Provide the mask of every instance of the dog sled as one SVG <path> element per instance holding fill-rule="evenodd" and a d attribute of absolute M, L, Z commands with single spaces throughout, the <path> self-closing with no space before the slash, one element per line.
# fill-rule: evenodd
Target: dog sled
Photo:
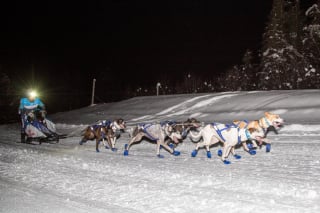
<path fill-rule="evenodd" d="M 22 115 L 22 119 L 24 130 L 24 131 L 21 136 L 21 142 L 31 143 L 33 142 L 37 142 L 40 144 L 44 142 L 54 143 L 58 143 L 60 138 L 65 138 L 65 136 L 61 135 L 56 132 L 56 128 L 54 123 L 46 117 L 46 112 L 43 110 L 37 110 L 33 111 L 30 111 L 29 113 Z"/>

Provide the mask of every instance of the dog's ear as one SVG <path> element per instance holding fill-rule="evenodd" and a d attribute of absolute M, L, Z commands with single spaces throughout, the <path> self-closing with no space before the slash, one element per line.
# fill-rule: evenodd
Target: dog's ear
<path fill-rule="evenodd" d="M 267 117 L 273 114 L 270 112 L 266 112 L 263 114 Z"/>

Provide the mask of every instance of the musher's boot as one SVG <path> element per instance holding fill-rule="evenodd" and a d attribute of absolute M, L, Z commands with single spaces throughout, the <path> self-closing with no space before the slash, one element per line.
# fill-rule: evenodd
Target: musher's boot
<path fill-rule="evenodd" d="M 25 134 L 23 133 L 21 133 L 21 143 L 26 143 L 25 136 Z"/>

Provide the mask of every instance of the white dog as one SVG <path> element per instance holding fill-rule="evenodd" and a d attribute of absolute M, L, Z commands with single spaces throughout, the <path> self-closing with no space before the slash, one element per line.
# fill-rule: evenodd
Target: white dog
<path fill-rule="evenodd" d="M 226 160 L 230 153 L 231 152 L 236 159 L 240 159 L 242 157 L 235 153 L 234 147 L 238 144 L 243 143 L 250 139 L 254 139 L 258 141 L 262 140 L 264 136 L 264 132 L 257 131 L 257 129 L 251 128 L 250 129 L 240 128 L 234 125 L 229 125 L 217 123 L 213 123 L 207 125 L 197 133 L 190 131 L 190 134 L 192 141 L 198 141 L 202 138 L 203 139 L 201 142 L 197 142 L 195 150 L 191 153 L 192 157 L 196 156 L 198 151 L 200 147 L 205 147 L 207 151 L 207 157 L 211 159 L 210 146 L 215 144 L 219 142 L 223 142 L 223 149 L 221 159 L 225 164 L 230 164 L 230 161 Z"/>

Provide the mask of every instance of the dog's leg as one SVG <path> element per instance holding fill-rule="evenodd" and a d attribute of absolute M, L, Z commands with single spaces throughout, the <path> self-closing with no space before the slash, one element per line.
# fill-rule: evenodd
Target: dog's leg
<path fill-rule="evenodd" d="M 240 155 L 236 154 L 235 149 L 234 145 L 233 147 L 232 145 L 231 151 L 232 155 L 237 159 L 240 159 L 242 157 Z"/>
<path fill-rule="evenodd" d="M 86 137 L 83 137 L 79 143 L 79 145 L 83 145 L 83 142 L 84 144 L 87 140 Z"/>
<path fill-rule="evenodd" d="M 107 143 L 105 145 L 106 149 L 111 147 L 112 149 L 112 145 L 110 141 L 111 140 L 110 136 L 107 136 Z"/>
<path fill-rule="evenodd" d="M 116 151 L 118 150 L 115 148 L 116 137 L 110 137 L 111 148 L 112 146 L 111 150 L 115 152 Z"/>
<path fill-rule="evenodd" d="M 229 156 L 231 150 L 231 146 L 225 142 L 222 154 L 221 159 L 222 160 L 224 164 L 230 164 L 231 162 L 225 159 Z"/>
<path fill-rule="evenodd" d="M 258 146 L 256 142 L 256 140 L 250 140 L 252 143 L 253 148 L 257 148 Z"/>
<path fill-rule="evenodd" d="M 161 147 L 161 146 L 165 148 L 167 150 L 172 154 L 176 156 L 180 155 L 180 152 L 173 149 L 165 142 L 163 142 L 159 140 L 157 142 L 157 156 L 161 158 L 162 155 L 160 155 L 160 148 L 158 150 L 158 145 L 159 143 L 159 147 Z"/>
<path fill-rule="evenodd" d="M 100 139 L 98 138 L 96 138 L 96 152 L 100 152 L 99 147 Z"/>
<path fill-rule="evenodd" d="M 101 139 L 100 138 L 99 136 L 97 139 L 96 137 L 96 151 L 97 153 L 100 152 L 99 149 L 99 144 Z"/>
<path fill-rule="evenodd" d="M 242 144 L 244 151 L 248 152 L 250 155 L 254 155 L 256 154 L 256 150 L 253 148 L 255 148 L 254 145 L 255 143 L 256 145 L 255 140 L 247 140 L 253 143 L 251 144 L 252 143 L 247 144 L 247 141 L 243 142 L 242 143 Z"/>
<path fill-rule="evenodd" d="M 102 138 L 103 146 L 106 148 L 104 149 L 109 149 L 109 145 L 108 147 L 109 141 L 108 143 L 109 137 L 105 138 L 104 137 Z"/>
<path fill-rule="evenodd" d="M 87 132 L 84 132 L 83 137 L 79 143 L 80 145 L 84 145 L 82 144 L 88 141 L 88 140 L 92 140 L 90 139 L 94 136 L 90 129 L 90 128 L 85 131 Z"/>
<path fill-rule="evenodd" d="M 210 145 L 206 145 L 205 147 L 206 147 L 207 154 L 207 158 L 211 158 L 212 156 L 210 150 Z"/>
<path fill-rule="evenodd" d="M 205 142 L 203 141 L 199 142 L 196 143 L 196 148 L 191 152 L 191 156 L 194 157 L 196 157 L 199 149 L 203 147 L 204 145 L 205 147 Z"/>
<path fill-rule="evenodd" d="M 244 150 L 244 151 L 249 152 L 250 149 L 249 148 L 246 142 L 244 142 L 243 144 L 242 142 L 242 146 Z"/>
<path fill-rule="evenodd" d="M 263 138 L 263 142 L 266 143 L 266 152 L 270 152 L 271 150 L 271 140 L 267 139 L 268 138 Z"/>
<path fill-rule="evenodd" d="M 141 141 L 141 140 L 144 135 L 143 133 L 139 133 L 129 141 L 129 144 L 125 144 L 124 151 L 124 156 L 128 156 L 129 152 L 129 150 L 132 145 L 133 144 L 137 142 Z"/>
<path fill-rule="evenodd" d="M 163 141 L 162 144 L 160 140 L 157 140 L 156 149 L 156 153 L 159 158 L 164 158 L 164 156 L 162 155 L 160 155 L 160 149 L 161 145 L 164 147 L 169 147 L 166 145 L 165 144 Z"/>

